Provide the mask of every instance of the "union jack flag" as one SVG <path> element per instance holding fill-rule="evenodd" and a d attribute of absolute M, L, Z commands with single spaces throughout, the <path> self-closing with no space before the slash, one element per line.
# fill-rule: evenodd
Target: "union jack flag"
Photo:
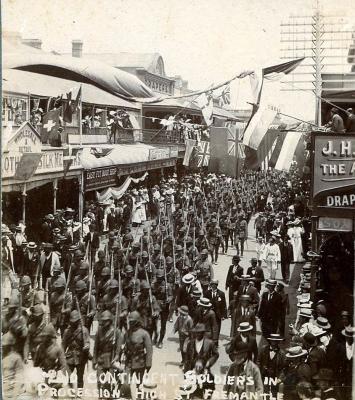
<path fill-rule="evenodd" d="M 197 146 L 198 148 L 198 161 L 197 166 L 199 167 L 208 166 L 210 157 L 210 142 L 204 141 L 200 141 Z"/>
<path fill-rule="evenodd" d="M 235 156 L 236 156 L 236 132 L 234 129 L 230 128 L 228 130 L 228 155 Z"/>
<path fill-rule="evenodd" d="M 219 106 L 223 108 L 226 104 L 227 105 L 231 104 L 231 100 L 230 85 L 226 85 L 223 90 L 220 96 L 219 97 Z"/>

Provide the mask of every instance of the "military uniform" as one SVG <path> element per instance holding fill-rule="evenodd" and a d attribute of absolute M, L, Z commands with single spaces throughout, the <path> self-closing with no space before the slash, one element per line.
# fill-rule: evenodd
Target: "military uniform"
<path fill-rule="evenodd" d="M 131 310 L 134 311 L 138 311 L 141 316 L 143 328 L 152 336 L 153 332 L 156 328 L 156 319 L 160 312 L 160 308 L 155 297 L 153 294 L 151 302 L 148 295 L 145 299 L 141 293 L 132 299 Z"/>
<path fill-rule="evenodd" d="M 71 374 L 75 369 L 77 370 L 78 388 L 83 388 L 83 377 L 86 363 L 87 363 L 89 355 L 90 339 L 89 332 L 87 328 L 83 326 L 79 322 L 79 326 L 74 328 L 71 326 L 65 330 L 63 337 L 62 344 L 66 358 L 66 362 Z"/>
<path fill-rule="evenodd" d="M 160 335 L 158 341 L 158 347 L 161 347 L 166 331 L 166 326 L 170 311 L 170 305 L 173 299 L 173 288 L 171 284 L 164 281 L 157 281 L 152 287 L 152 291 L 157 301 L 157 303 L 160 309 L 160 322 L 161 320 L 160 329 Z"/>

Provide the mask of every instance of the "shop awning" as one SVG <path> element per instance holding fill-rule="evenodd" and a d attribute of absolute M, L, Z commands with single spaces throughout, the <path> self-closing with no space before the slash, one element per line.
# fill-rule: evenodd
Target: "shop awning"
<path fill-rule="evenodd" d="M 25 71 L 13 70 L 6 69 L 2 71 L 2 88 L 3 92 L 9 92 L 18 94 L 22 94 L 26 96 L 30 94 L 34 96 L 45 97 L 56 97 L 62 94 L 68 93 L 71 89 L 80 85 L 78 82 Z M 89 84 L 82 84 L 82 96 L 83 102 L 103 106 L 110 106 L 128 108 L 138 110 L 141 108 L 137 103 L 133 103 L 120 98 Z"/>
<path fill-rule="evenodd" d="M 133 144 L 117 144 L 110 149 L 105 156 L 97 157 L 100 151 L 93 151 L 93 149 L 87 147 L 83 149 L 80 159 L 81 159 L 81 163 L 84 169 L 91 169 L 111 166 L 133 164 L 141 163 L 157 159 L 155 154 L 153 152 L 159 151 L 159 147 L 141 143 L 137 143 Z M 165 150 L 165 154 L 164 158 L 169 158 L 169 147 L 162 150 Z"/>
<path fill-rule="evenodd" d="M 139 98 L 150 98 L 155 96 L 151 89 L 135 76 L 125 71 L 118 69 L 94 59 L 82 58 L 77 58 L 68 56 L 56 55 L 40 51 L 38 52 L 24 52 L 14 46 L 7 46 L 5 42 L 3 50 L 3 68 L 21 70 L 60 78 L 93 85 L 116 96 L 126 99 L 134 97 Z"/>

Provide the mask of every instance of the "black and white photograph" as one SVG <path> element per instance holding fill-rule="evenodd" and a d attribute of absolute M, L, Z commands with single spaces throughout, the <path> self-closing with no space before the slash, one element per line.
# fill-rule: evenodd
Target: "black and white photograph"
<path fill-rule="evenodd" d="M 355 0 L 88 0 L 2 0 L 1 5 L 1 80 L 2 92 L 1 165 L 1 399 L 10 400 L 355 400 L 354 249 L 355 245 Z"/>

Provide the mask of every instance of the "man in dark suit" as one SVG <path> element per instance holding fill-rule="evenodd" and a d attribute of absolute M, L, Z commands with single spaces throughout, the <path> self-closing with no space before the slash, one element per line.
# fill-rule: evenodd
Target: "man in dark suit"
<path fill-rule="evenodd" d="M 205 371 L 207 371 L 207 380 L 202 384 L 202 388 L 198 388 L 194 394 L 200 396 L 197 398 L 203 398 L 204 390 L 209 389 L 213 391 L 215 389 L 214 378 L 210 370 L 211 368 L 216 362 L 219 356 L 219 354 L 213 341 L 205 337 L 205 325 L 199 322 L 192 330 L 192 332 L 194 337 L 187 343 L 186 358 L 184 362 L 184 374 L 188 371 L 195 370 L 197 374 L 201 374 Z M 209 395 L 207 398 L 211 398 Z"/>
<path fill-rule="evenodd" d="M 259 303 L 259 294 L 257 289 L 255 288 L 254 283 L 254 279 L 249 275 L 242 275 L 242 283 L 238 291 L 238 296 L 237 301 L 243 295 L 248 295 L 250 298 L 250 305 L 255 309 L 253 310 L 257 310 Z"/>
<path fill-rule="evenodd" d="M 233 358 L 237 344 L 241 342 L 247 343 L 248 347 L 248 359 L 256 363 L 258 356 L 258 348 L 255 336 L 252 332 L 254 327 L 247 322 L 241 322 L 238 327 L 236 335 L 232 338 L 231 342 L 228 343 L 226 347 L 226 352 L 229 356 L 232 362 Z"/>
<path fill-rule="evenodd" d="M 250 275 L 253 279 L 254 277 L 254 285 L 255 287 L 258 291 L 260 294 L 261 288 L 261 283 L 265 281 L 263 269 L 259 266 L 258 267 L 258 262 L 257 258 L 254 257 L 250 259 L 251 265 L 247 270 L 247 275 Z"/>
<path fill-rule="evenodd" d="M 221 324 L 222 320 L 227 318 L 227 310 L 225 296 L 224 292 L 218 289 L 218 280 L 213 279 L 210 283 L 210 289 L 206 293 L 206 297 L 210 300 L 212 305 L 212 309 L 215 313 L 216 318 L 218 327 L 217 344 L 218 344 L 219 337 L 221 328 Z"/>
<path fill-rule="evenodd" d="M 260 318 L 262 334 L 265 338 L 269 337 L 271 333 L 277 332 L 277 328 L 278 326 L 282 300 L 279 293 L 275 292 L 275 288 L 277 283 L 276 280 L 266 279 L 266 286 L 267 290 L 262 294 L 260 302 L 259 309 L 257 315 Z"/>
<path fill-rule="evenodd" d="M 110 211 L 107 215 L 107 229 L 110 231 L 114 231 L 116 228 L 117 230 L 117 225 L 116 216 L 114 210 L 114 206 L 111 206 Z"/>
<path fill-rule="evenodd" d="M 248 322 L 253 328 L 253 333 L 256 334 L 256 321 L 254 308 L 250 304 L 250 295 L 241 295 L 238 300 L 233 300 L 230 304 L 229 311 L 230 316 L 231 314 L 231 327 L 230 336 L 234 337 L 237 331 L 237 327 L 243 322 Z M 237 299 L 238 293 L 236 292 L 235 299 Z"/>
<path fill-rule="evenodd" d="M 311 332 L 306 332 L 303 338 L 304 343 L 303 347 L 307 350 L 308 354 L 306 361 L 309 366 L 310 366 L 311 370 L 311 375 L 314 376 L 319 370 L 321 368 L 325 367 L 326 357 L 325 351 L 319 346 L 318 340 Z"/>
<path fill-rule="evenodd" d="M 232 261 L 233 263 L 229 268 L 227 275 L 225 287 L 225 290 L 229 289 L 229 302 L 231 302 L 232 301 L 234 292 L 238 290 L 240 286 L 241 282 L 241 276 L 242 276 L 244 272 L 243 267 L 239 265 L 240 259 L 239 255 L 234 255 Z"/>
<path fill-rule="evenodd" d="M 89 251 L 90 249 L 91 259 L 91 263 L 95 262 L 96 253 L 100 246 L 100 238 L 98 232 L 95 231 L 97 225 L 93 224 L 92 223 L 89 227 L 90 232 L 86 235 L 84 240 L 85 244 L 90 246 Z"/>
<path fill-rule="evenodd" d="M 287 284 L 289 283 L 290 273 L 290 265 L 293 259 L 293 251 L 292 246 L 288 239 L 290 239 L 288 235 L 287 235 L 282 238 L 282 240 L 279 244 L 281 259 L 281 269 L 283 281 Z"/>

